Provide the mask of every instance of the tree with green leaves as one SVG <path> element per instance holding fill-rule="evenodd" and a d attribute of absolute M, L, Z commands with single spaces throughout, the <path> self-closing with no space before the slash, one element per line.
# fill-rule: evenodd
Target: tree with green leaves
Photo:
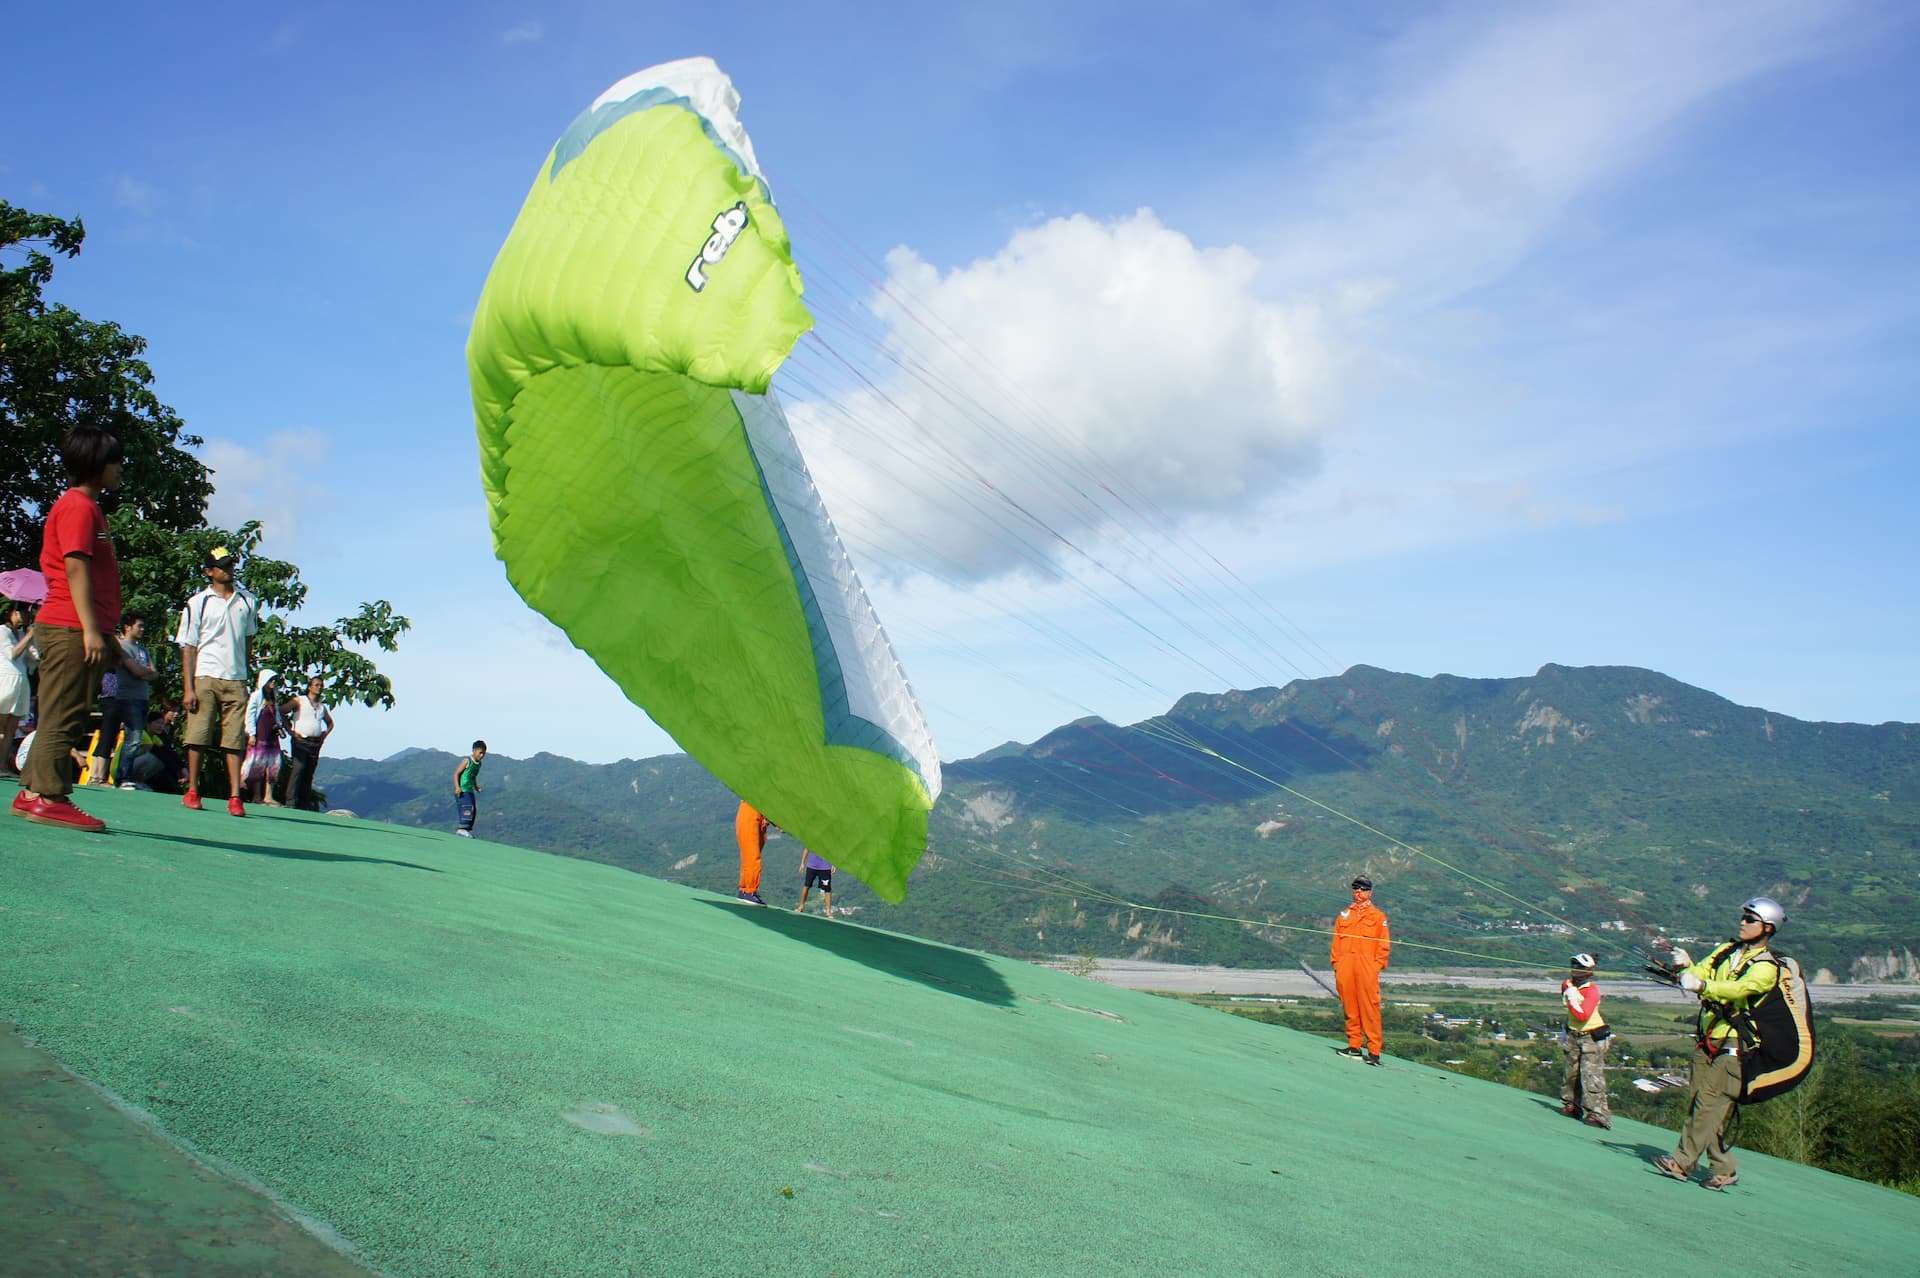
<path fill-rule="evenodd" d="M 102 499 L 120 561 L 124 612 L 148 621 L 149 643 L 161 674 L 152 691 L 156 699 L 179 696 L 179 655 L 170 642 L 181 606 L 206 583 L 200 567 L 207 549 L 224 544 L 240 558 L 236 578 L 259 599 L 266 616 L 252 647 L 255 659 L 300 681 L 319 673 L 329 702 L 390 708 L 395 701 L 391 682 L 359 648 L 393 652 L 411 623 L 384 600 L 361 604 L 357 612 L 324 625 L 295 625 L 289 619 L 309 594 L 296 565 L 260 554 L 261 527 L 254 521 L 232 531 L 206 526 L 206 507 L 213 490 L 213 474 L 190 450 L 203 442 L 153 392 L 154 373 L 142 358 L 147 343 L 114 324 L 93 321 L 43 297 L 58 257 L 77 257 L 86 235 L 81 221 L 29 212 L 0 200 L 0 440 L 0 569 L 38 564 L 44 513 L 67 487 L 59 447 L 71 426 L 84 421 L 109 428 L 120 438 L 126 456 L 122 487 Z"/>
<path fill-rule="evenodd" d="M 329 703 L 391 708 L 395 700 L 390 681 L 367 656 L 348 645 L 372 646 L 391 653 L 412 623 L 384 600 L 361 604 L 357 612 L 327 625 L 292 625 L 286 616 L 303 606 L 309 591 L 295 564 L 260 554 L 261 526 L 252 520 L 234 532 L 202 526 L 179 534 L 146 522 L 123 510 L 108 518 L 120 557 L 124 613 L 147 620 L 159 678 L 153 690 L 155 697 L 177 698 L 180 688 L 179 653 L 170 643 L 182 605 L 206 583 L 202 567 L 207 551 L 222 545 L 238 557 L 235 579 L 259 600 L 263 614 L 262 628 L 251 644 L 256 663 L 281 671 L 292 684 L 303 685 L 309 675 L 321 675 Z"/>
<path fill-rule="evenodd" d="M 6 439 L 5 462 L 0 467 L 0 569 L 37 564 L 43 514 L 66 488 L 59 447 L 72 425 L 84 421 L 113 431 L 126 451 L 121 490 L 103 497 L 105 513 L 127 509 L 146 522 L 178 533 L 200 525 L 213 487 L 209 469 L 189 450 L 202 442 L 153 391 L 154 374 L 143 358 L 147 342 L 113 323 L 93 321 L 43 296 L 58 257 L 74 258 L 86 236 L 81 220 L 28 212 L 0 200 L 0 438 Z"/>

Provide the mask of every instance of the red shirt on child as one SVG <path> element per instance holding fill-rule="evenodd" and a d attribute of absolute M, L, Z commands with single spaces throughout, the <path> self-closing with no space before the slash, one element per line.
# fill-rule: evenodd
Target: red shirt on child
<path fill-rule="evenodd" d="M 117 630 L 123 605 L 117 560 L 105 520 L 97 503 L 79 488 L 68 489 L 48 511 L 40 564 L 49 591 L 36 619 L 42 624 L 83 630 L 71 593 L 65 560 L 75 554 L 90 560 L 90 582 L 97 627 L 102 635 L 111 635 Z"/>

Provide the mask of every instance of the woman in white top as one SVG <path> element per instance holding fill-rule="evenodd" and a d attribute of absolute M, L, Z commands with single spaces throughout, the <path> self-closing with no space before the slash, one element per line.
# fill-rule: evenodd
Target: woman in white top
<path fill-rule="evenodd" d="M 31 712 L 30 664 L 32 660 L 32 633 L 23 605 L 10 601 L 0 604 L 0 775 L 18 777 L 13 742 L 19 724 Z"/>
<path fill-rule="evenodd" d="M 304 694 L 290 698 L 285 707 L 291 730 L 291 767 L 287 789 L 288 805 L 296 809 L 305 809 L 310 805 L 313 779 L 322 745 L 334 726 L 328 707 L 321 700 L 324 684 L 322 676 L 314 675 L 308 680 Z"/>

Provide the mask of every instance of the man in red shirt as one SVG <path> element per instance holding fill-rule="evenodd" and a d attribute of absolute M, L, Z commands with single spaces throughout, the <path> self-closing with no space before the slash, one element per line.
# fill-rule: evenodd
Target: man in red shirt
<path fill-rule="evenodd" d="M 122 608 L 117 560 L 99 502 L 101 494 L 118 486 L 122 475 L 123 447 L 112 433 L 90 426 L 77 426 L 63 443 L 63 461 L 71 486 L 48 510 L 40 563 L 49 591 L 36 620 L 35 639 L 41 655 L 38 728 L 11 811 L 32 821 L 90 832 L 104 831 L 104 823 L 78 809 L 69 800 L 76 773 L 72 752 L 82 743 L 89 710 L 97 696 L 103 673 L 119 660 L 116 634 Z"/>

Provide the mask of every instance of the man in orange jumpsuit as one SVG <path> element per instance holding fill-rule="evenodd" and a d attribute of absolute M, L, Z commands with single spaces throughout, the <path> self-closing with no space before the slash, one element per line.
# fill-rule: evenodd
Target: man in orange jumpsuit
<path fill-rule="evenodd" d="M 1378 974 L 1388 965 L 1390 938 L 1387 916 L 1372 904 L 1372 880 L 1363 874 L 1352 879 L 1352 902 L 1336 919 L 1330 956 L 1345 1017 L 1347 1046 L 1338 1053 L 1352 1059 L 1363 1059 L 1370 1065 L 1380 1066 L 1383 1041 Z M 1367 1050 L 1362 1050 L 1363 1034 Z"/>
<path fill-rule="evenodd" d="M 736 836 L 740 853 L 740 870 L 737 899 L 756 905 L 765 905 L 758 891 L 761 874 L 762 854 L 767 838 L 770 822 L 756 809 L 742 800 L 736 814 Z"/>

